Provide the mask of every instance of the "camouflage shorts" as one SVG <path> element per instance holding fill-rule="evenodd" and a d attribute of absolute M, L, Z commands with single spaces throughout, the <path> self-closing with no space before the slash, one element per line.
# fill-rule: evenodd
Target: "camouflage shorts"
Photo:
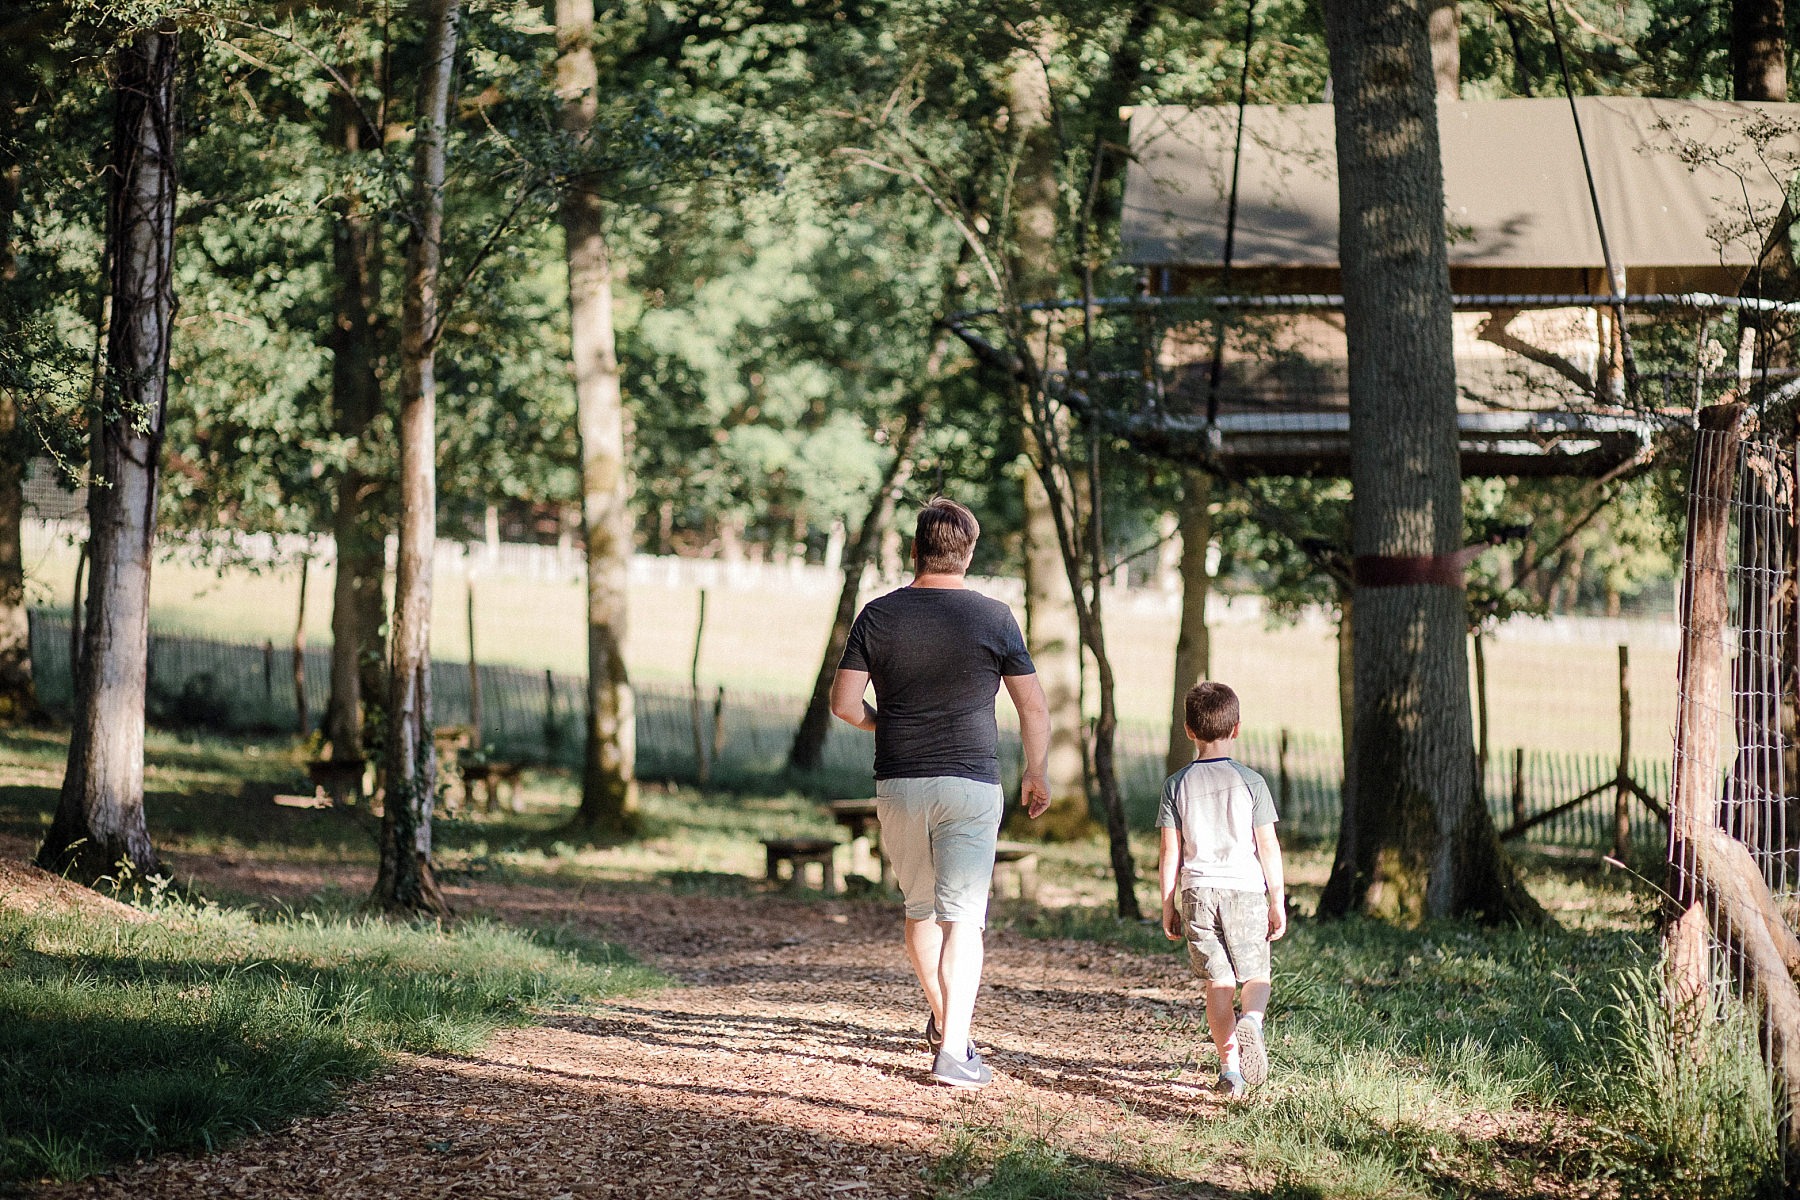
<path fill-rule="evenodd" d="M 1182 906 L 1190 964 L 1195 972 L 1215 984 L 1232 985 L 1248 980 L 1270 978 L 1271 968 L 1268 900 L 1264 893 L 1201 887 L 1186 889 L 1182 894 Z"/>

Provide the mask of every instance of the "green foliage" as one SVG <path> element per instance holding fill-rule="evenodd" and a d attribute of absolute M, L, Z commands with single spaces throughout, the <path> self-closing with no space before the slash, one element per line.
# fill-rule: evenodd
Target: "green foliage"
<path fill-rule="evenodd" d="M 0 915 L 0 1180 L 75 1175 L 111 1162 L 173 1149 L 206 1149 L 327 1103 L 336 1084 L 372 1073 L 392 1051 L 467 1053 L 502 1025 L 522 1023 L 541 1005 L 587 1002 L 651 985 L 656 977 L 603 946 L 577 952 L 550 948 L 506 927 L 477 922 L 449 928 L 397 925 L 347 913 L 303 911 L 262 918 L 208 906 L 163 905 L 144 924 L 80 917 Z"/>

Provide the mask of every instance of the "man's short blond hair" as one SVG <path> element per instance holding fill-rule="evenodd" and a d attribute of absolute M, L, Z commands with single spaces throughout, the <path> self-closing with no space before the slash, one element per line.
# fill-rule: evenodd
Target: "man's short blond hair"
<path fill-rule="evenodd" d="M 1189 735 L 1202 742 L 1213 742 L 1228 738 L 1240 722 L 1240 701 L 1234 690 L 1227 685 L 1213 681 L 1203 681 L 1190 688 L 1184 699 L 1184 718 Z"/>

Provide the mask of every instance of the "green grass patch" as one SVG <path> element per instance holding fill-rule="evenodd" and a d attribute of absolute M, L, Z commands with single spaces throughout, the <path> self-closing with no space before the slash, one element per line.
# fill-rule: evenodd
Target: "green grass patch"
<path fill-rule="evenodd" d="M 335 1085 L 373 1072 L 389 1052 L 469 1052 L 500 1026 L 524 1023 L 542 1006 L 591 1002 L 658 984 L 658 976 L 608 947 L 476 922 L 450 927 L 397 924 L 347 913 L 293 912 L 259 920 L 241 912 L 199 907 L 167 907 L 145 924 L 0 913 L 0 1180 L 77 1176 L 107 1164 L 169 1150 L 202 1150 L 328 1104 Z"/>
<path fill-rule="evenodd" d="M 1170 1150 L 1176 1178 L 1204 1179 L 1206 1163 L 1230 1159 L 1248 1168 L 1259 1194 L 1315 1200 L 1539 1194 L 1547 1180 L 1645 1197 L 1717 1196 L 1750 1200 L 1782 1194 L 1775 1103 L 1751 1018 L 1736 1010 L 1711 1015 L 1680 1041 L 1655 989 L 1654 946 L 1645 922 L 1622 919 L 1642 897 L 1619 896 L 1617 884 L 1566 873 L 1554 883 L 1560 902 L 1610 919 L 1551 933 L 1443 922 L 1409 930 L 1374 921 L 1297 921 L 1277 948 L 1268 1032 L 1273 1071 L 1269 1084 L 1218 1117 L 1186 1127 Z M 1099 908 L 1010 914 L 1011 929 L 1032 936 L 1095 940 L 1143 953 L 1177 952 L 1153 924 L 1120 921 Z M 1193 1004 L 1158 1009 L 1144 1033 L 1167 1046 L 1178 1077 L 1204 1087 L 1217 1072 L 1198 989 Z M 1017 1171 L 1026 1175 L 1055 1158 L 1053 1138 L 1043 1155 L 1024 1147 Z M 968 1195 L 1078 1195 L 1081 1191 L 970 1191 Z M 1069 1187 L 1091 1177 L 1077 1163 Z M 1015 1168 L 995 1166 L 990 1185 Z"/>

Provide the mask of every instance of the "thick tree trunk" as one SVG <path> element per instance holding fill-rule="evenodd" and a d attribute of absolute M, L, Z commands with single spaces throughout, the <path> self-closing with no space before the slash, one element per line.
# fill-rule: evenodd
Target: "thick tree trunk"
<path fill-rule="evenodd" d="M 1440 100 L 1456 101 L 1460 95 L 1460 29 L 1458 0 L 1428 0 L 1428 31 L 1435 93 Z"/>
<path fill-rule="evenodd" d="M 118 52 L 109 214 L 112 319 L 108 333 L 106 384 L 92 433 L 92 484 L 89 493 L 91 567 L 86 621 L 67 767 L 55 819 L 37 857 L 42 866 L 93 880 L 126 862 L 140 875 L 161 871 L 146 828 L 143 809 L 144 719 L 147 678 L 149 590 L 157 501 L 158 470 L 166 407 L 170 338 L 175 308 L 173 260 L 176 187 L 174 82 L 177 65 L 177 36 L 172 24 L 138 34 Z"/>
<path fill-rule="evenodd" d="M 1175 653 L 1171 720 L 1165 766 L 1167 773 L 1173 773 L 1193 759 L 1194 746 L 1185 731 L 1185 696 L 1194 684 L 1210 677 L 1210 631 L 1206 621 L 1206 608 L 1212 580 L 1206 565 L 1212 533 L 1212 477 L 1204 472 L 1190 469 L 1183 474 L 1183 495 L 1179 510 L 1179 533 L 1181 545 L 1179 572 L 1182 585 L 1182 609 Z"/>
<path fill-rule="evenodd" d="M 426 30 L 416 118 L 409 243 L 401 341 L 400 474 L 400 534 L 391 654 L 384 804 L 375 903 L 393 910 L 447 914 L 449 910 L 433 875 L 431 825 L 437 774 L 432 724 L 430 629 L 435 521 L 435 351 L 439 329 L 438 290 L 442 231 L 447 111 L 456 50 L 459 0 L 426 0 Z"/>
<path fill-rule="evenodd" d="M 627 614 L 627 572 L 631 546 L 628 510 L 628 434 L 615 347 L 610 253 L 606 238 L 604 207 L 593 180 L 579 175 L 567 184 L 559 207 L 566 245 L 574 381 L 581 457 L 582 516 L 586 556 L 588 659 L 583 787 L 575 824 L 598 834 L 630 833 L 637 825 L 634 703 L 623 654 Z M 598 74 L 592 47 L 594 0 L 556 0 L 557 82 L 563 130 L 580 146 L 591 137 L 597 111 Z"/>
<path fill-rule="evenodd" d="M 856 538 L 846 546 L 842 561 L 842 585 L 824 653 L 809 702 L 788 754 L 788 767 L 800 771 L 816 770 L 821 764 L 831 718 L 829 702 L 830 689 L 854 619 L 862 578 L 884 531 L 892 525 L 899 497 L 913 474 L 913 452 L 923 425 L 924 397 L 917 394 L 907 410 L 886 471 Z M 941 337 L 925 373 L 927 382 L 936 378 L 943 343 Z"/>
<path fill-rule="evenodd" d="M 334 759 L 363 758 L 365 701 L 379 701 L 382 691 L 365 691 L 367 667 L 374 666 L 379 679 L 380 630 L 385 569 L 384 547 L 374 507 L 368 502 L 378 489 L 365 467 L 368 452 L 363 443 L 381 407 L 376 316 L 380 306 L 379 231 L 353 189 L 340 198 L 333 229 L 334 287 L 332 398 L 336 432 L 349 441 L 348 461 L 336 482 L 333 521 L 336 556 L 331 625 L 333 637 L 329 704 L 322 725 Z M 331 122 L 334 142 L 352 154 L 362 150 L 363 130 L 351 99 L 334 91 Z"/>
<path fill-rule="evenodd" d="M 21 529 L 24 507 L 23 484 L 29 449 L 19 425 L 20 415 L 16 395 L 11 387 L 0 385 L 0 724 L 32 720 L 39 716 L 30 652 L 28 615 L 25 596 Z M 20 182 L 20 170 L 16 164 L 0 171 L 0 287 L 10 286 L 18 275 L 13 232 Z"/>
<path fill-rule="evenodd" d="M 1730 50 L 1733 75 L 1733 95 L 1735 99 L 1757 101 L 1785 101 L 1787 97 L 1787 45 L 1784 0 L 1732 0 Z"/>
<path fill-rule="evenodd" d="M 1083 836 L 1091 829 L 1081 696 L 1081 642 L 1079 621 L 1050 502 L 1037 468 L 1024 473 L 1024 572 L 1027 644 L 1047 700 L 1051 722 L 1048 778 L 1052 807 L 1036 822 L 1043 835 L 1061 841 Z"/>
<path fill-rule="evenodd" d="M 1494 920 L 1542 918 L 1504 859 L 1474 778 L 1461 549 L 1462 521 L 1450 300 L 1433 74 L 1424 0 L 1344 0 L 1325 7 L 1334 91 L 1341 216 L 1340 234 L 1352 413 L 1351 458 L 1356 585 L 1354 597 L 1355 796 L 1321 909 L 1331 914 L 1365 911 L 1400 919 L 1469 914 Z"/>

